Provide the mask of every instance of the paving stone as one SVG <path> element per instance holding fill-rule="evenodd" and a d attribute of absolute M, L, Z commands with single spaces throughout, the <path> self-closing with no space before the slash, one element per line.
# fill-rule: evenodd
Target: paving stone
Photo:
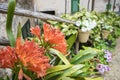
<path fill-rule="evenodd" d="M 104 80 L 120 80 L 120 38 L 116 40 L 117 42 L 117 44 L 115 48 L 115 56 L 113 56 L 113 59 L 111 63 L 110 62 L 111 67 L 111 71 L 109 71 L 109 73 L 104 75 Z"/>

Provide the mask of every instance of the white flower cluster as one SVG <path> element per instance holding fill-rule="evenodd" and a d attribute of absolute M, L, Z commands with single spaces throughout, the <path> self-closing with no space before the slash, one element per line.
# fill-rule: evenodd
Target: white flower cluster
<path fill-rule="evenodd" d="M 89 20 L 85 20 L 81 21 L 80 20 L 76 21 L 76 26 L 79 26 L 82 32 L 83 31 L 84 32 L 89 31 L 95 27 L 96 27 L 97 24 L 95 20 L 87 19 Z"/>

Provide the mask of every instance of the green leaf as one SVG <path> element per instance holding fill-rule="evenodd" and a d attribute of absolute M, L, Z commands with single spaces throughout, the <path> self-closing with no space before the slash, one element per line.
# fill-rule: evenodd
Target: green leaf
<path fill-rule="evenodd" d="M 87 61 L 95 56 L 96 55 L 93 51 L 93 53 L 89 53 L 85 55 L 84 55 L 80 58 L 73 64 L 76 64 L 82 63 L 86 61 Z"/>
<path fill-rule="evenodd" d="M 22 32 L 21 31 L 21 24 L 19 22 L 18 27 L 17 34 L 17 38 L 21 37 Z"/>
<path fill-rule="evenodd" d="M 70 65 L 70 63 L 67 59 L 62 53 L 55 49 L 51 48 L 50 47 L 50 52 L 51 52 L 59 57 L 66 65 Z"/>
<path fill-rule="evenodd" d="M 55 72 L 56 72 L 67 69 L 73 66 L 71 65 L 60 65 L 52 67 L 47 70 L 47 74 L 49 74 Z"/>
<path fill-rule="evenodd" d="M 45 76 L 45 80 L 56 80 L 62 73 L 63 75 L 63 71 L 59 71 L 59 72 L 52 73 L 48 75 Z"/>
<path fill-rule="evenodd" d="M 8 38 L 10 40 L 10 44 L 13 48 L 15 45 L 15 40 L 12 30 L 12 24 L 14 12 L 15 8 L 16 2 L 15 0 L 9 0 L 8 10 L 7 19 L 6 26 L 6 30 Z"/>
<path fill-rule="evenodd" d="M 85 66 L 81 64 L 77 64 L 79 65 L 75 65 L 71 68 L 64 71 L 64 73 L 57 79 L 59 80 L 63 79 L 65 77 L 69 76 L 77 71 L 83 67 Z"/>
<path fill-rule="evenodd" d="M 105 80 L 101 77 L 96 77 L 98 78 L 85 78 L 85 80 Z"/>
<path fill-rule="evenodd" d="M 73 77 L 79 77 L 77 76 L 83 72 L 82 70 L 79 70 L 74 73 L 70 75 Z"/>
<path fill-rule="evenodd" d="M 82 50 L 69 61 L 73 64 L 81 63 L 87 60 L 88 60 L 96 55 L 98 50 L 97 50 L 93 48 L 87 48 L 84 50 Z"/>
<path fill-rule="evenodd" d="M 61 80 L 76 80 L 69 77 L 65 77 Z"/>
<path fill-rule="evenodd" d="M 70 36 L 67 40 L 68 47 L 67 48 L 68 50 L 71 49 L 71 48 L 75 41 L 77 37 L 77 34 L 74 34 Z"/>

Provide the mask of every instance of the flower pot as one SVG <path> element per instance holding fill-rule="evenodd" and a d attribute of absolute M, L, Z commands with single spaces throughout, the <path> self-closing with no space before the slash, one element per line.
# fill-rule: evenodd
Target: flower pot
<path fill-rule="evenodd" d="M 109 35 L 110 31 L 106 30 L 102 30 L 102 37 L 103 39 L 107 39 L 108 35 Z"/>
<path fill-rule="evenodd" d="M 79 42 L 84 43 L 86 43 L 88 41 L 90 33 L 90 31 L 84 32 L 82 32 L 79 28 Z"/>

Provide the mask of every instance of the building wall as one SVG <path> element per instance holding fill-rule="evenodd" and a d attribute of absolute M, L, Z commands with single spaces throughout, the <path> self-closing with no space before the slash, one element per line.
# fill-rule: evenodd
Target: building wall
<path fill-rule="evenodd" d="M 106 4 L 108 4 L 108 1 L 107 3 L 108 0 L 95 0 L 95 11 L 99 12 L 103 12 L 106 11 Z M 115 11 L 119 11 L 119 9 L 118 6 L 119 8 L 118 4 L 120 1 L 120 0 L 116 0 L 116 2 L 115 7 L 116 5 Z M 111 6 L 112 4 L 111 8 L 111 12 L 113 10 L 113 6 L 114 0 L 111 0 Z"/>
<path fill-rule="evenodd" d="M 5 30 L 6 25 L 6 21 L 7 15 L 5 14 L 1 14 L 0 12 L 0 38 L 7 38 L 6 29 Z M 13 29 L 12 27 L 14 35 L 16 36 L 17 32 L 17 28 L 19 21 L 23 27 L 24 23 L 29 19 L 26 17 L 18 16 L 14 16 L 13 23 L 12 22 L 13 27 L 12 25 Z M 32 4 L 32 0 L 29 0 L 29 2 L 25 0 L 17 0 L 17 8 L 19 9 L 20 8 L 33 10 L 33 6 L 30 4 Z M 0 4 L 2 4 L 7 5 L 8 0 L 0 0 Z"/>
<path fill-rule="evenodd" d="M 37 11 L 48 11 L 55 10 L 56 15 L 64 14 L 65 12 L 65 1 L 67 1 L 66 7 L 67 9 L 66 13 L 70 13 L 71 11 L 71 4 L 70 6 L 71 0 L 36 0 L 35 3 L 37 7 Z"/>
<path fill-rule="evenodd" d="M 55 10 L 56 11 L 56 15 L 59 15 L 65 13 L 65 0 L 35 0 L 35 3 L 37 7 L 37 11 L 46 11 Z M 95 3 L 94 10 L 98 12 L 104 12 L 106 9 L 106 5 L 108 0 L 95 0 Z M 84 8 L 88 9 L 89 12 L 91 9 L 92 4 L 92 0 L 80 0 L 80 9 Z M 71 0 L 66 0 L 67 2 L 67 6 L 66 4 L 67 9 L 67 13 L 71 13 Z M 117 6 L 120 1 L 120 0 L 116 0 L 116 7 L 115 11 L 118 11 L 118 6 Z M 88 1 L 90 1 L 89 5 L 89 9 L 88 6 Z M 111 0 L 112 4 L 114 0 Z"/>
<path fill-rule="evenodd" d="M 80 0 L 80 9 L 84 8 L 88 10 L 89 12 L 91 9 L 91 0 L 90 0 L 89 7 L 88 4 L 89 0 Z"/>

